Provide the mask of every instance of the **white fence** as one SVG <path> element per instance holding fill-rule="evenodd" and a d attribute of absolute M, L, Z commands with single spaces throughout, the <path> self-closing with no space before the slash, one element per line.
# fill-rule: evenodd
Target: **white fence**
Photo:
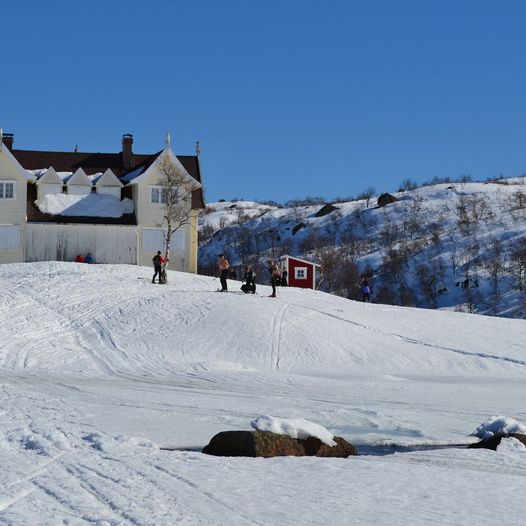
<path fill-rule="evenodd" d="M 47 261 L 51 260 L 66 261 L 73 261 L 78 254 L 85 255 L 90 252 L 97 263 L 128 264 L 137 264 L 137 226 L 129 226 L 69 224 L 64 225 L 56 224 L 33 223 L 27 225 L 26 238 L 26 261 Z"/>

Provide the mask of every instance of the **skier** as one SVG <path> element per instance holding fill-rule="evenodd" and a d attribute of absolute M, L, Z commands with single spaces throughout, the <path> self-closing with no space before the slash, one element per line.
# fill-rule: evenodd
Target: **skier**
<path fill-rule="evenodd" d="M 287 287 L 288 285 L 288 274 L 287 270 L 283 270 L 281 277 L 281 286 L 283 287 Z"/>
<path fill-rule="evenodd" d="M 154 270 L 155 272 L 152 280 L 152 284 L 155 283 L 155 279 L 158 274 L 159 277 L 158 282 L 160 285 L 163 281 L 162 277 L 163 279 L 162 273 L 163 275 L 163 270 L 162 266 L 166 261 L 166 259 L 161 256 L 161 251 L 158 251 L 156 255 L 154 256 L 152 260 L 154 265 Z"/>
<path fill-rule="evenodd" d="M 361 282 L 360 286 L 362 293 L 362 300 L 365 302 L 370 302 L 370 298 L 371 290 L 369 283 L 366 277 L 364 277 Z"/>
<path fill-rule="evenodd" d="M 245 273 L 242 280 L 244 283 L 241 288 L 242 292 L 249 293 L 255 294 L 256 290 L 256 286 L 255 279 L 256 276 L 251 267 L 245 267 Z"/>
<path fill-rule="evenodd" d="M 220 292 L 227 292 L 227 284 L 228 270 L 230 266 L 228 261 L 224 255 L 220 254 L 218 257 L 218 267 L 220 271 L 220 276 L 221 288 Z"/>
<path fill-rule="evenodd" d="M 268 261 L 269 266 L 268 271 L 269 269 L 270 279 L 271 277 L 272 294 L 268 297 L 272 297 L 275 298 L 276 296 L 276 285 L 278 280 L 281 279 L 281 272 L 277 264 L 275 263 L 271 260 Z"/>

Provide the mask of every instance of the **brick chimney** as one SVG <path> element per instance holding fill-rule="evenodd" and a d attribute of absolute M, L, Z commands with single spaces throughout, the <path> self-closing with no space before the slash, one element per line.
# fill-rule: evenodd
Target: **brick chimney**
<path fill-rule="evenodd" d="M 124 134 L 122 137 L 122 160 L 124 168 L 130 168 L 134 166 L 134 162 L 132 149 L 133 141 L 133 134 Z"/>
<path fill-rule="evenodd" d="M 14 134 L 10 133 L 3 133 L 2 141 L 5 146 L 10 150 L 14 149 L 13 148 L 14 138 Z"/>

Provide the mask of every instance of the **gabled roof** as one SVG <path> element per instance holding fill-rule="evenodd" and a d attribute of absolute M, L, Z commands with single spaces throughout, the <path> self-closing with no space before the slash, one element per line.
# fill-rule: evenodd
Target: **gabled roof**
<path fill-rule="evenodd" d="M 321 267 L 321 265 L 317 263 L 310 261 L 308 261 L 298 257 L 289 255 L 285 255 L 280 258 L 280 259 L 284 260 L 293 259 L 302 263 L 303 263 L 317 267 Z"/>
<path fill-rule="evenodd" d="M 93 179 L 93 183 L 97 186 L 104 186 L 123 187 L 123 182 L 116 177 L 112 170 L 108 168 L 104 173 L 105 174 L 100 175 Z"/>
<path fill-rule="evenodd" d="M 133 166 L 129 168 L 124 166 L 122 152 L 114 153 L 61 152 L 24 150 L 13 149 L 12 152 L 5 148 L 3 149 L 13 156 L 25 170 L 36 170 L 53 166 L 57 172 L 75 172 L 80 166 L 88 176 L 93 174 L 105 172 L 108 168 L 125 184 L 129 182 L 126 176 L 142 169 L 141 174 L 152 165 L 162 152 L 162 150 L 152 154 L 132 154 Z M 201 184 L 201 177 L 198 156 L 180 156 L 176 157 L 191 177 Z M 193 191 L 192 196 L 192 209 L 205 209 L 202 187 Z M 34 180 L 34 177 L 26 172 L 23 176 L 30 180 Z"/>
<path fill-rule="evenodd" d="M 53 167 L 49 167 L 49 168 L 45 173 L 40 176 L 37 182 L 38 185 L 43 184 L 49 184 L 62 185 L 63 181 L 56 172 Z"/>
<path fill-rule="evenodd" d="M 68 186 L 73 185 L 88 186 L 92 186 L 92 182 L 87 176 L 83 169 L 80 166 L 73 174 L 66 179 L 66 183 Z"/>
<path fill-rule="evenodd" d="M 15 169 L 21 177 L 29 181 L 33 182 L 37 179 L 33 174 L 29 173 L 25 168 L 13 154 L 6 145 L 2 143 L 0 150 L 0 156 L 4 156 L 14 167 Z"/>

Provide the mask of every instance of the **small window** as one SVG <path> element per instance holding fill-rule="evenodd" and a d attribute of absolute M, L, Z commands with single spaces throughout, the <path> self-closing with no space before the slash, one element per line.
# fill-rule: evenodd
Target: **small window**
<path fill-rule="evenodd" d="M 0 199 L 15 199 L 15 184 L 14 182 L 6 181 L 0 181 Z"/>
<path fill-rule="evenodd" d="M 166 188 L 165 188 L 161 186 L 151 186 L 150 189 L 150 202 L 154 204 L 165 204 L 167 201 L 167 197 Z"/>
<path fill-rule="evenodd" d="M 301 280 L 306 279 L 307 279 L 307 267 L 296 267 L 295 270 L 295 279 Z"/>

